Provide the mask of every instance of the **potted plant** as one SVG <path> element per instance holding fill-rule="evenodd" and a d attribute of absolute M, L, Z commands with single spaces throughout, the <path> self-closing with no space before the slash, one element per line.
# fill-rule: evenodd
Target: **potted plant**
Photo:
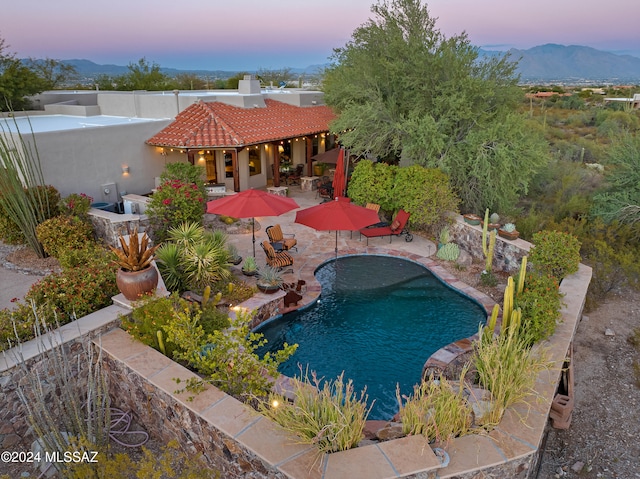
<path fill-rule="evenodd" d="M 316 162 L 313 168 L 315 177 L 316 176 L 322 176 L 324 172 L 326 166 L 325 164 L 321 162 Z"/>
<path fill-rule="evenodd" d="M 258 270 L 258 278 L 256 285 L 261 292 L 269 294 L 275 293 L 283 285 L 283 279 L 281 274 L 278 269 L 268 265 Z"/>
<path fill-rule="evenodd" d="M 244 262 L 242 268 L 242 273 L 247 276 L 253 276 L 257 274 L 258 272 L 257 264 L 255 259 L 253 256 L 249 256 L 244 259 Z"/>
<path fill-rule="evenodd" d="M 242 256 L 239 255 L 237 248 L 234 244 L 231 243 L 227 244 L 227 250 L 229 254 L 229 262 L 234 265 L 239 265 L 242 261 Z"/>
<path fill-rule="evenodd" d="M 483 219 L 479 216 L 474 214 L 469 213 L 464 215 L 463 214 L 463 218 L 466 223 L 472 225 L 480 225 L 481 220 Z"/>
<path fill-rule="evenodd" d="M 111 250 L 116 254 L 117 258 L 115 262 L 119 267 L 116 276 L 116 283 L 120 291 L 128 300 L 133 301 L 139 299 L 143 295 L 151 292 L 155 290 L 157 286 L 159 278 L 158 272 L 152 262 L 155 258 L 155 253 L 159 245 L 149 247 L 149 238 L 146 232 L 139 239 L 137 226 L 129 237 L 129 242 L 126 241 L 122 234 L 119 235 L 120 249 L 110 246 Z"/>
<path fill-rule="evenodd" d="M 487 230 L 489 231 L 498 230 L 500 227 L 500 218 L 498 214 L 496 213 L 492 213 L 489 218 L 489 222 L 487 224 Z M 484 220 L 482 223 L 483 227 L 484 225 Z"/>
<path fill-rule="evenodd" d="M 519 233 L 516 229 L 515 224 L 511 223 L 506 223 L 505 225 L 498 229 L 498 234 L 502 237 L 509 240 L 514 240 L 519 237 Z"/>

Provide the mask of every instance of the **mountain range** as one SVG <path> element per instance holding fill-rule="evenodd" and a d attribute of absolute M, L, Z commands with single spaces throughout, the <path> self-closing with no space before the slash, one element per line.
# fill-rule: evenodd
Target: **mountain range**
<path fill-rule="evenodd" d="M 517 73 L 523 83 L 547 82 L 572 82 L 631 83 L 640 84 L 640 58 L 628 55 L 619 55 L 589 47 L 573 45 L 567 46 L 552 44 L 546 44 L 525 50 L 511 49 L 507 52 L 513 61 L 518 61 Z M 117 76 L 127 72 L 128 66 L 110 65 L 100 65 L 88 60 L 63 60 L 64 63 L 74 66 L 81 76 L 93 78 L 99 75 Z M 161 68 L 162 72 L 171 76 L 182 73 L 188 73 L 206 77 L 227 78 L 239 72 L 226 70 L 181 70 L 169 68 Z M 328 65 L 311 65 L 305 68 L 289 68 L 293 74 L 316 74 Z M 479 49 L 480 57 L 500 55 L 506 53 Z"/>
<path fill-rule="evenodd" d="M 546 44 L 525 50 L 511 49 L 507 51 L 511 59 L 518 62 L 517 72 L 523 81 L 549 80 L 585 80 L 617 83 L 622 82 L 640 83 L 640 58 L 628 55 L 619 55 L 583 46 L 566 46 L 554 44 Z M 485 52 L 489 54 L 495 54 L 495 52 Z"/>

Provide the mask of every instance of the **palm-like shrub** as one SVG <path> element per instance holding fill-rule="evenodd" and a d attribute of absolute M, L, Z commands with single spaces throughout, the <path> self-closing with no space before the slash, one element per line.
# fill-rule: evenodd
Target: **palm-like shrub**
<path fill-rule="evenodd" d="M 230 279 L 231 275 L 226 235 L 222 232 L 209 232 L 197 223 L 184 223 L 167 231 L 167 241 L 157 250 L 158 262 L 158 267 L 169 290 L 174 291 L 183 291 L 187 289 L 202 291 L 209 285 Z"/>

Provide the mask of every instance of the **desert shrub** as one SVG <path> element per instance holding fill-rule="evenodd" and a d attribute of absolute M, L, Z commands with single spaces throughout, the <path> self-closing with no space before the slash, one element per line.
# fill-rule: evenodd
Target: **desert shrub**
<path fill-rule="evenodd" d="M 121 453 L 100 455 L 98 462 L 94 464 L 84 463 L 74 464 L 68 472 L 67 479 L 85 479 L 89 478 L 100 479 L 220 479 L 220 472 L 210 469 L 201 456 L 186 453 L 181 449 L 178 440 L 173 440 L 163 446 L 159 454 L 142 445 L 142 457 L 136 460 L 127 454 Z"/>
<path fill-rule="evenodd" d="M 381 162 L 377 163 L 367 160 L 359 161 L 354 169 L 348 187 L 348 195 L 355 203 L 359 204 L 374 203 L 379 204 L 382 210 L 388 212 L 393 211 L 393 198 L 392 193 L 397 166 L 390 165 Z"/>
<path fill-rule="evenodd" d="M 397 394 L 400 407 L 399 412 L 404 434 L 423 434 L 430 441 L 446 442 L 456 437 L 465 435 L 469 432 L 472 422 L 472 410 L 464 396 L 464 377 L 468 368 L 464 368 L 461 375 L 461 381 L 455 386 L 447 381 L 442 375 L 437 381 L 432 377 L 418 385 L 414 386 L 414 391 L 411 397 L 406 398 L 403 405 L 399 390 Z"/>
<path fill-rule="evenodd" d="M 357 395 L 351 380 L 344 382 L 344 371 L 334 380 L 325 380 L 321 386 L 321 381 L 313 371 L 309 380 L 308 374 L 292 380 L 294 398 L 293 402 L 289 402 L 286 397 L 271 393 L 268 402 L 262 402 L 260 408 L 262 412 L 288 431 L 298 435 L 301 443 L 315 445 L 322 453 L 328 453 L 346 450 L 357 446 L 361 439 L 368 414 L 366 390 Z"/>
<path fill-rule="evenodd" d="M 449 181 L 449 177 L 438 169 L 424 167 L 417 165 L 397 169 L 393 192 L 394 202 L 393 207 L 394 211 L 402 209 L 411 213 L 410 223 L 418 229 L 432 229 L 437 232 L 446 223 L 445 219 L 448 213 L 457 212 L 459 200 L 451 188 Z"/>
<path fill-rule="evenodd" d="M 525 280 L 523 291 L 515 296 L 515 307 L 521 309 L 522 315 L 520 326 L 520 334 L 528 338 L 530 346 L 548 337 L 554 333 L 557 323 L 561 318 L 562 294 L 558 290 L 558 283 L 556 277 L 542 275 L 535 273 L 528 273 Z"/>
<path fill-rule="evenodd" d="M 64 250 L 71 250 L 82 249 L 89 243 L 94 242 L 94 232 L 91 223 L 82 220 L 78 217 L 74 216 L 64 216 L 60 215 L 49 219 L 39 224 L 36 228 L 37 237 L 47 254 L 56 258 L 59 258 Z"/>
<path fill-rule="evenodd" d="M 111 265 L 108 257 L 93 257 L 91 262 L 74 268 L 67 269 L 60 273 L 54 273 L 45 277 L 33 285 L 25 296 L 25 302 L 34 301 L 37 306 L 41 305 L 58 315 L 58 321 L 63 324 L 91 313 L 110 305 L 112 297 L 119 293 L 115 281 L 115 268 Z"/>
<path fill-rule="evenodd" d="M 52 186 L 39 186 L 25 191 L 26 198 L 32 208 L 40 208 L 35 203 L 37 198 L 41 198 L 43 203 L 48 203 L 49 208 L 41 212 L 43 221 L 58 215 L 59 211 L 58 205 L 60 200 L 60 196 L 57 190 Z M 24 244 L 26 239 L 21 229 L 18 225 L 11 217 L 3 205 L 0 197 L 0 238 L 8 244 Z"/>
<path fill-rule="evenodd" d="M 551 274 L 559 280 L 570 274 L 577 272 L 580 261 L 580 241 L 574 236 L 563 232 L 547 230 L 543 230 L 534 234 L 532 240 L 534 244 L 530 251 L 529 258 L 535 269 L 541 274 Z"/>
<path fill-rule="evenodd" d="M 68 268 L 59 273 L 50 274 L 32 285 L 22 302 L 18 302 L 14 311 L 6 310 L 0 311 L 0 349 L 7 348 L 7 340 L 14 338 L 16 334 L 23 340 L 33 339 L 34 335 L 35 313 L 40 314 L 43 319 L 63 325 L 75 319 L 99 310 L 112 304 L 111 298 L 119 293 L 115 281 L 115 270 L 108 255 L 94 255 L 85 263 L 73 268 Z"/>
<path fill-rule="evenodd" d="M 62 269 L 71 269 L 95 262 L 102 264 L 109 265 L 115 260 L 115 255 L 94 241 L 89 241 L 82 248 L 74 249 L 62 249 L 58 256 L 58 260 Z"/>
<path fill-rule="evenodd" d="M 186 362 L 203 376 L 203 380 L 187 382 L 186 389 L 197 392 L 204 382 L 210 383 L 229 394 L 246 400 L 255 397 L 265 397 L 270 393 L 273 378 L 277 377 L 279 365 L 286 360 L 295 352 L 297 345 L 290 346 L 285 343 L 282 349 L 274 353 L 267 353 L 261 358 L 254 352 L 266 343 L 263 335 L 249 331 L 250 314 L 239 313 L 236 318 L 231 318 L 231 327 L 223 331 L 215 331 L 211 334 L 205 333 L 196 316 L 183 312 L 179 312 L 176 319 L 165 327 L 168 340 L 177 345 L 178 349 L 174 354 L 174 358 Z"/>
<path fill-rule="evenodd" d="M 196 184 L 199 189 L 204 193 L 204 183 L 203 179 L 205 176 L 205 170 L 203 166 L 197 165 L 192 165 L 186 162 L 175 162 L 166 164 L 164 171 L 161 173 L 160 178 L 162 183 L 169 181 L 170 182 L 176 180 L 189 184 Z"/>
<path fill-rule="evenodd" d="M 62 214 L 69 216 L 77 216 L 81 218 L 86 218 L 93 202 L 93 198 L 83 193 L 78 194 L 74 193 L 61 200 L 59 209 Z"/>
<path fill-rule="evenodd" d="M 183 223 L 193 223 L 202 224 L 204 212 L 205 196 L 196 183 L 187 183 L 177 179 L 162 183 L 151 197 L 146 213 L 149 217 L 154 241 L 160 243 L 166 239 L 168 230 L 178 226 Z"/>
<path fill-rule="evenodd" d="M 519 334 L 518 328 L 510 328 L 496 337 L 489 334 L 484 334 L 481 326 L 479 334 L 480 340 L 476 341 L 472 361 L 478 373 L 478 378 L 480 385 L 491 392 L 492 398 L 491 410 L 485 424 L 497 424 L 502 417 L 506 408 L 525 399 L 529 394 L 534 393 L 534 387 L 538 374 L 550 365 L 540 350 L 530 348 L 528 338 Z"/>
<path fill-rule="evenodd" d="M 459 200 L 453 192 L 449 183 L 449 177 L 437 169 L 431 169 L 416 165 L 401 167 L 384 163 L 373 163 L 369 161 L 360 161 L 354 170 L 349 185 L 348 195 L 358 204 L 375 203 L 380 204 L 381 210 L 390 213 L 403 209 L 411 213 L 410 223 L 414 227 L 422 229 L 430 228 L 438 232 L 446 223 L 445 218 L 448 212 L 457 211 Z"/>
<path fill-rule="evenodd" d="M 589 301 L 597 302 L 605 298 L 609 293 L 626 285 L 637 287 L 640 283 L 640 263 L 638 263 L 638 248 L 620 244 L 617 249 L 607 242 L 602 240 L 596 240 L 591 246 L 590 250 L 586 255 L 585 261 L 593 268 L 592 277 L 589 287 Z"/>
<path fill-rule="evenodd" d="M 235 305 L 245 301 L 250 298 L 255 294 L 255 288 L 243 281 L 236 281 L 231 282 L 223 281 L 216 282 L 212 287 L 212 291 L 222 293 L 222 297 L 230 304 Z"/>
<path fill-rule="evenodd" d="M 175 319 L 177 310 L 190 310 L 189 303 L 185 300 L 180 298 L 178 294 L 174 293 L 169 297 L 155 297 L 144 300 L 136 304 L 130 316 L 126 316 L 122 318 L 122 328 L 126 330 L 129 334 L 141 342 L 171 357 L 175 348 L 175 344 L 165 339 L 164 327 Z M 163 341 L 164 345 L 161 348 L 160 341 Z M 157 335 L 160 331 L 161 336 Z"/>

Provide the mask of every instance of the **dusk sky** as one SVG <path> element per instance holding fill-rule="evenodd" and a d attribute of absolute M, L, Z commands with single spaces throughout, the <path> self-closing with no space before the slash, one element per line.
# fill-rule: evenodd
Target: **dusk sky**
<path fill-rule="evenodd" d="M 312 2 L 301 0 L 173 0 L 111 0 L 99 3 L 82 0 L 15 0 L 3 2 L 0 20 L 0 35 L 8 45 L 7 52 L 15 53 L 21 58 L 87 59 L 100 64 L 128 65 L 143 58 L 167 68 L 219 70 L 245 70 L 293 68 L 326 63 L 334 48 L 344 46 L 349 40 L 354 29 L 372 17 L 370 10 L 373 0 L 327 0 Z M 447 37 L 466 31 L 472 44 L 490 50 L 505 50 L 512 47 L 523 49 L 547 43 L 588 46 L 601 50 L 640 57 L 640 30 L 638 26 L 638 0 L 536 0 L 431 0 L 428 4 L 431 15 L 438 18 L 436 25 Z"/>

